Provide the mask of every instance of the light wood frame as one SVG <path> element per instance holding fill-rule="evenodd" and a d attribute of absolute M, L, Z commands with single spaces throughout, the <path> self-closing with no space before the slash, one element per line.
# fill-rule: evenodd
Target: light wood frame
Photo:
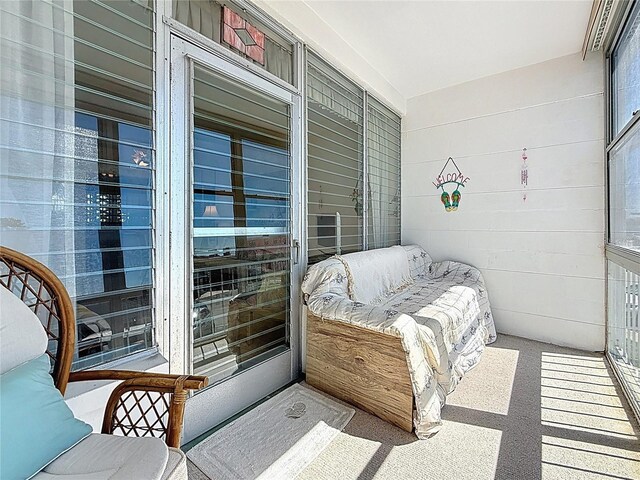
<path fill-rule="evenodd" d="M 308 312 L 307 324 L 306 383 L 375 415 L 409 432 L 413 431 L 413 393 L 405 353 L 399 338 L 341 322 L 322 319 Z"/>

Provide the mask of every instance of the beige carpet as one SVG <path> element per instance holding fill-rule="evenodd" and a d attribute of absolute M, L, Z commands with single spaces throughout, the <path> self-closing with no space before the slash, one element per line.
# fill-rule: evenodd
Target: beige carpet
<path fill-rule="evenodd" d="M 419 441 L 414 436 L 359 410 L 343 432 L 298 476 L 298 480 L 369 479 L 440 479 L 459 480 L 502 479 L 517 480 L 540 479 L 640 479 L 640 444 L 637 425 L 602 356 L 566 349 L 501 334 L 496 343 L 487 348 L 479 365 L 464 378 L 443 409 L 444 425 L 440 432 L 429 440 Z M 189 477 L 193 480 L 207 479 L 191 464 Z"/>

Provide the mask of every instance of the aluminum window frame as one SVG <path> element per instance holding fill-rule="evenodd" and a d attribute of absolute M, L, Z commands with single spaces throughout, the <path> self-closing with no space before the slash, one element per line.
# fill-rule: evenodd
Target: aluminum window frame
<path fill-rule="evenodd" d="M 159 200 L 163 179 L 159 166 L 160 149 L 162 142 L 159 132 L 160 119 L 165 118 L 160 116 L 159 107 L 162 102 L 162 96 L 157 93 L 162 84 L 159 80 L 164 68 L 164 64 L 160 49 L 158 24 L 162 22 L 162 14 L 166 5 L 165 0 L 153 0 L 153 12 L 152 57 L 151 64 L 153 71 L 152 78 L 151 121 L 152 149 L 155 153 L 154 162 L 156 166 L 155 173 L 152 177 L 152 187 L 150 191 L 152 195 L 151 234 L 151 246 L 152 258 L 151 267 L 153 271 L 151 288 L 152 292 L 150 296 L 152 312 L 151 326 L 152 330 L 151 345 L 139 351 L 113 359 L 98 363 L 82 369 L 83 370 L 131 368 L 131 365 L 141 364 L 159 354 L 165 359 L 169 357 L 163 354 L 168 351 L 169 340 L 164 330 L 164 322 L 160 321 L 164 314 L 164 302 L 160 287 L 163 275 L 162 268 L 164 262 L 158 240 L 162 225 L 165 220 L 163 216 L 159 214 L 160 204 Z M 76 359 L 78 344 L 74 356 L 74 363 Z M 74 32 L 74 42 L 76 37 Z"/>
<path fill-rule="evenodd" d="M 156 340 L 160 354 L 169 361 L 171 371 L 180 372 L 176 361 L 171 365 L 171 356 L 175 356 L 177 337 L 183 334 L 177 332 L 171 317 L 168 292 L 171 270 L 170 253 L 172 246 L 170 214 L 171 194 L 170 164 L 171 148 L 171 124 L 170 120 L 172 89 L 171 52 L 171 37 L 175 36 L 197 46 L 235 66 L 288 91 L 305 102 L 304 72 L 304 45 L 301 40 L 259 8 L 244 0 L 232 0 L 236 6 L 258 19 L 279 35 L 293 44 L 293 84 L 288 83 L 223 46 L 172 18 L 172 2 L 168 0 L 155 0 L 156 7 L 155 44 L 156 51 L 155 78 L 157 82 L 155 102 L 157 121 L 156 163 L 157 167 L 156 205 L 157 213 L 156 246 L 156 305 L 161 309 L 156 316 Z M 300 278 L 306 269 L 306 167 L 303 163 L 306 159 L 306 108 L 301 104 L 293 128 L 298 129 L 295 153 L 301 160 L 298 174 L 292 179 L 300 193 L 292 203 L 292 208 L 297 208 L 300 219 L 299 225 L 293 229 L 292 236 L 300 245 L 292 249 L 299 256 L 293 270 Z M 292 322 L 290 326 L 291 340 L 302 346 L 303 340 L 300 322 Z M 290 368 L 298 372 L 302 361 L 302 348 L 291 349 L 294 358 Z M 296 298 L 291 307 L 292 312 L 299 311 L 298 318 L 302 318 L 302 305 Z"/>
<path fill-rule="evenodd" d="M 300 65 L 304 65 L 301 52 L 304 42 L 257 6 L 246 0 L 228 0 L 232 5 L 256 19 L 285 40 L 291 42 L 293 59 L 292 72 L 292 83 L 287 82 L 250 61 L 221 44 L 178 21 L 173 18 L 172 0 L 153 0 L 158 4 L 162 3 L 164 7 L 162 16 L 159 16 L 161 21 L 157 31 L 165 27 L 161 24 L 168 26 L 172 33 L 189 41 L 224 58 L 231 63 L 241 67 L 280 86 L 301 95 L 302 79 L 299 74 Z"/>
<path fill-rule="evenodd" d="M 369 226 L 368 215 L 369 211 L 368 144 L 368 132 L 369 124 L 368 105 L 371 99 L 388 109 L 393 114 L 397 116 L 401 125 L 403 115 L 387 101 L 368 90 L 364 85 L 325 56 L 308 45 L 304 44 L 304 57 L 302 61 L 303 66 L 305 87 L 303 112 L 304 118 L 304 164 L 305 176 L 308 169 L 307 144 L 308 120 L 308 99 L 306 95 L 306 81 L 308 58 L 309 53 L 317 57 L 358 88 L 363 96 L 363 130 L 362 139 L 363 157 L 362 186 L 363 192 L 362 225 L 362 251 L 369 250 Z M 308 244 L 306 236 L 308 232 L 308 210 L 306 202 L 303 216 L 305 220 L 305 250 L 303 258 L 306 270 L 308 259 Z M 400 160 L 402 157 L 402 127 L 399 140 L 400 154 Z M 308 177 L 305 182 L 305 192 L 308 191 Z M 400 161 L 399 169 L 401 182 L 402 162 Z M 400 195 L 399 202 L 399 209 L 401 210 L 402 201 Z"/>
<path fill-rule="evenodd" d="M 217 55 L 178 35 L 173 34 L 170 39 L 173 60 L 184 57 L 188 63 L 179 60 L 178 65 L 174 64 L 171 80 L 172 84 L 169 111 L 173 116 L 179 110 L 184 111 L 188 118 L 188 131 L 192 132 L 193 105 L 189 98 L 193 91 L 193 75 L 191 70 L 195 64 L 201 64 L 221 75 L 251 85 L 260 91 L 291 104 L 291 137 L 290 141 L 292 162 L 291 185 L 291 214 L 294 220 L 300 216 L 299 205 L 301 159 L 299 147 L 300 137 L 301 99 L 298 94 L 260 77 L 253 77 L 252 72 L 240 66 L 231 65 L 223 56 Z M 192 367 L 190 298 L 191 292 L 192 265 L 190 261 L 169 264 L 171 278 L 178 285 L 184 285 L 185 289 L 174 302 L 169 314 L 170 336 L 172 347 L 170 354 L 170 371 L 178 373 L 191 372 Z M 185 201 L 185 214 L 168 220 L 169 226 L 173 225 L 169 246 L 170 250 L 182 252 L 179 256 L 188 259 L 192 251 L 193 228 L 191 221 L 192 200 L 189 186 L 193 164 L 180 166 L 180 171 L 174 164 L 173 171 L 180 174 L 181 181 L 185 183 L 184 188 L 171 188 L 169 196 L 173 198 L 173 204 L 178 205 Z M 172 155 L 182 154 L 192 162 L 190 136 L 181 136 L 184 125 L 172 124 L 168 144 L 170 139 L 183 138 L 180 144 L 174 143 Z M 292 317 L 289 322 L 290 340 L 290 350 L 293 356 L 291 371 L 297 372 L 299 368 L 300 335 L 298 322 Z M 299 262 L 292 257 L 291 280 L 292 288 L 301 283 L 302 274 Z M 291 240 L 299 238 L 300 232 L 299 225 L 291 222 Z M 298 295 L 291 298 L 291 312 L 300 311 Z M 182 84 L 188 87 L 186 92 L 179 88 Z M 171 162 L 167 156 L 167 169 Z M 292 256 L 295 249 L 292 244 Z M 180 319 L 189 318 L 186 322 Z M 171 256 L 167 253 L 166 260 Z"/>
<path fill-rule="evenodd" d="M 613 63 L 611 58 L 619 44 L 628 20 L 635 7 L 636 2 L 640 0 L 628 1 L 624 14 L 619 17 L 619 24 L 615 30 L 615 34 L 610 37 L 605 48 L 604 61 L 604 81 L 605 113 L 604 117 L 605 123 L 605 143 L 604 147 L 605 169 L 605 188 L 606 192 L 605 211 L 605 230 L 604 234 L 605 256 L 609 259 L 609 252 L 618 253 L 626 250 L 633 258 L 637 252 L 610 243 L 610 190 L 609 186 L 610 174 L 609 168 L 611 151 L 627 139 L 627 135 L 640 121 L 640 114 L 635 114 L 619 132 L 614 133 L 613 124 L 613 95 L 612 91 L 613 75 Z"/>
<path fill-rule="evenodd" d="M 611 262 L 628 270 L 636 273 L 640 273 L 640 252 L 610 243 L 611 228 L 610 201 L 611 197 L 610 186 L 610 162 L 611 152 L 619 145 L 627 139 L 631 131 L 640 121 L 640 114 L 633 115 L 617 133 L 614 129 L 613 73 L 613 64 L 612 57 L 619 45 L 623 34 L 630 18 L 640 0 L 625 1 L 625 5 L 616 19 L 617 24 L 612 34 L 605 43 L 604 54 L 604 104 L 605 108 L 604 117 L 604 149 L 603 153 L 605 162 L 604 169 L 605 193 L 605 229 L 604 234 L 605 256 L 605 356 L 625 395 L 636 417 L 640 422 L 640 405 L 632 401 L 632 395 L 624 379 L 618 370 L 616 364 L 609 351 L 609 272 L 608 263 Z"/>

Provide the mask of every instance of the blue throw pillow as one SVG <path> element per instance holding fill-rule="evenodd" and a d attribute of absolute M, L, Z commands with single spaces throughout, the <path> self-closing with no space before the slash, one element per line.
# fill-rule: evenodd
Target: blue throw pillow
<path fill-rule="evenodd" d="M 60 393 L 55 387 L 49 371 L 50 367 L 49 357 L 45 354 L 40 357 L 24 363 L 5 373 L 0 376 L 0 478 L 4 480 L 27 479 L 36 474 L 54 459 L 90 434 L 92 429 L 89 425 L 75 418 Z"/>

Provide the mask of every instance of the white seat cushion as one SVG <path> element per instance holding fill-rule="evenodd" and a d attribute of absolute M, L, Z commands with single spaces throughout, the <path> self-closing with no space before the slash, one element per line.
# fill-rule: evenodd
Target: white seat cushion
<path fill-rule="evenodd" d="M 174 448 L 169 448 L 169 457 L 165 471 L 162 476 L 162 480 L 188 480 L 188 472 L 186 456 L 181 450 Z"/>
<path fill-rule="evenodd" d="M 5 287 L 0 286 L 0 375 L 30 360 L 40 357 L 46 351 L 48 340 L 47 335 L 40 321 L 31 309 Z"/>
<path fill-rule="evenodd" d="M 52 462 L 32 479 L 37 480 L 128 480 L 135 479 L 158 480 L 175 477 L 165 477 L 169 456 L 169 449 L 163 441 L 157 438 L 142 438 L 100 434 L 92 434 Z"/>

